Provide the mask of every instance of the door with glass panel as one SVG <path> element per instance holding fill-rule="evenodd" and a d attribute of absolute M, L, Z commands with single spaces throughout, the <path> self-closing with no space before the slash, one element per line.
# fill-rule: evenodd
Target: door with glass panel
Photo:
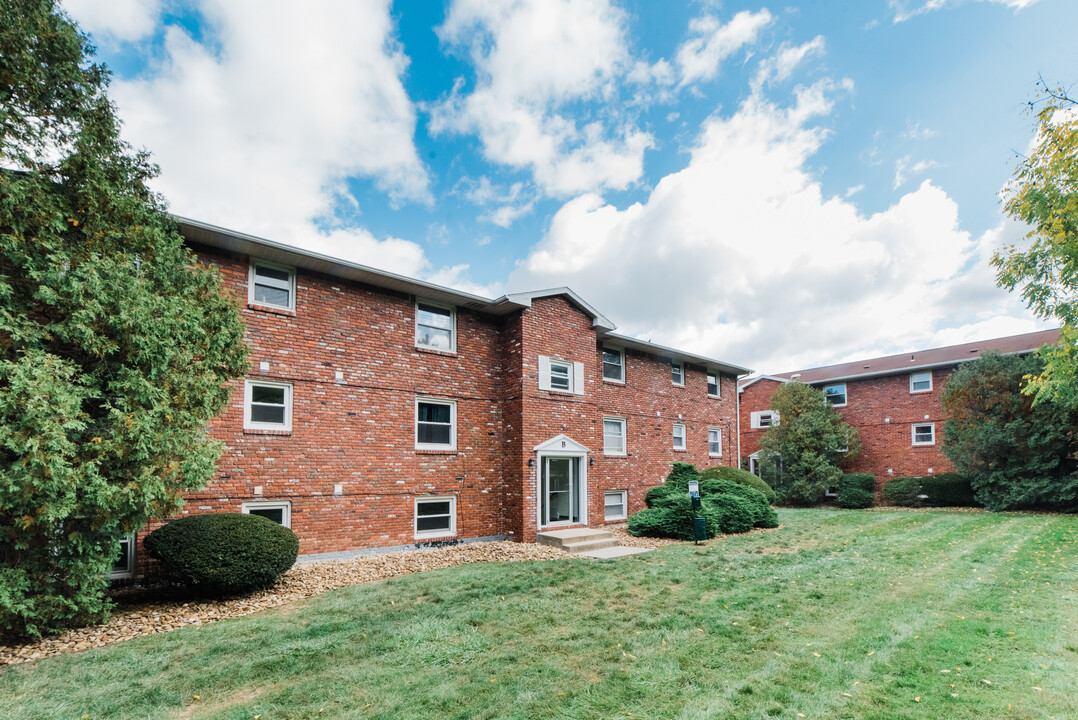
<path fill-rule="evenodd" d="M 576 458 L 556 457 L 544 457 L 542 468 L 541 511 L 541 522 L 544 526 L 576 523 L 580 522 L 580 508 L 579 485 Z"/>

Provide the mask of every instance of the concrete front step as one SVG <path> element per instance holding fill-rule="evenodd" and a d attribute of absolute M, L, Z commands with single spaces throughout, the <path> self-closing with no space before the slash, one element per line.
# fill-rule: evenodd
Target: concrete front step
<path fill-rule="evenodd" d="M 587 528 L 570 529 L 541 532 L 537 534 L 537 541 L 542 544 L 553 546 L 574 554 L 592 552 L 606 548 L 617 547 L 617 541 L 609 531 Z"/>

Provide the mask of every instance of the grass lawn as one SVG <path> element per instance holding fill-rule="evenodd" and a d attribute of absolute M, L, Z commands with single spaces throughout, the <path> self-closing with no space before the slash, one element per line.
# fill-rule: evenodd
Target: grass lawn
<path fill-rule="evenodd" d="M 781 530 L 726 539 L 704 547 L 678 546 L 615 561 L 562 560 L 537 563 L 472 565 L 339 590 L 291 607 L 0 670 L 0 718 L 212 718 L 234 720 L 292 718 L 731 718 L 1078 718 L 1078 517 L 973 513 L 780 510 Z"/>

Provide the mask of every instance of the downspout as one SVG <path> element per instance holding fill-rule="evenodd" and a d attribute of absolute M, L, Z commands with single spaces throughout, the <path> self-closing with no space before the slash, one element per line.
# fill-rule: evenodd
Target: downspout
<path fill-rule="evenodd" d="M 741 444 L 740 421 L 740 379 L 746 375 L 740 375 L 735 377 L 735 398 L 737 437 L 737 453 L 736 468 L 741 469 L 740 463 L 741 457 Z"/>

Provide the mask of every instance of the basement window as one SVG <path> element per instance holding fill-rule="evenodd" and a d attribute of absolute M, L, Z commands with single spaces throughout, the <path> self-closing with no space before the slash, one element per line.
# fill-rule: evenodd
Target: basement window
<path fill-rule="evenodd" d="M 245 514 L 255 515 L 263 517 L 283 526 L 289 528 L 291 527 L 291 503 L 288 501 L 261 501 L 255 502 L 242 503 L 241 512 Z"/>
<path fill-rule="evenodd" d="M 113 564 L 110 574 L 110 579 L 120 579 L 133 577 L 135 569 L 135 534 L 131 533 L 120 540 L 118 544 L 117 556 Z"/>
<path fill-rule="evenodd" d="M 415 503 L 415 538 L 440 537 L 456 535 L 456 496 L 428 496 L 426 497 L 417 497 Z"/>
<path fill-rule="evenodd" d="M 625 520 L 627 516 L 627 491 L 623 490 L 616 490 L 604 492 L 604 520 L 609 521 Z"/>

